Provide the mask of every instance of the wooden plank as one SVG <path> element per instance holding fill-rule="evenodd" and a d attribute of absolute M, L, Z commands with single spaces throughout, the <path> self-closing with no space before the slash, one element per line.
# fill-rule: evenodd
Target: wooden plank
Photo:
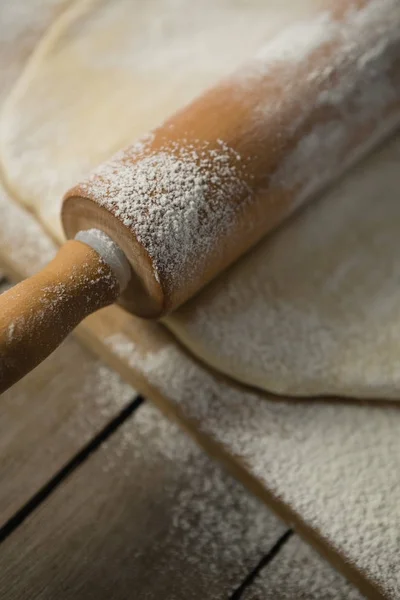
<path fill-rule="evenodd" d="M 6 600 L 41 599 L 92 599 L 101 600 L 134 598 L 195 600 L 228 598 L 285 530 L 285 526 L 232 478 L 206 457 L 185 434 L 162 416 L 156 408 L 145 403 L 81 467 L 52 494 L 46 502 L 5 541 L 0 550 L 0 597 Z"/>
<path fill-rule="evenodd" d="M 198 364 L 162 326 L 135 319 L 116 306 L 99 312 L 85 321 L 76 333 L 89 346 L 101 356 L 129 382 L 157 403 L 160 408 L 186 428 L 205 449 L 220 460 L 257 495 L 308 540 L 370 598 L 400 598 L 400 576 L 397 535 L 400 530 L 400 515 L 397 504 L 400 488 L 400 477 L 397 466 L 397 457 L 400 451 L 400 409 L 395 404 L 342 402 L 332 400 L 286 401 L 244 388 Z M 31 273 L 38 265 L 31 255 L 29 265 L 21 255 L 21 241 L 27 220 L 30 236 L 37 226 L 28 215 L 0 196 L 2 214 L 17 210 L 23 213 L 13 225 L 21 228 L 15 242 L 0 225 L 0 261 L 5 260 L 20 277 Z M 41 243 L 49 239 L 42 234 Z"/>

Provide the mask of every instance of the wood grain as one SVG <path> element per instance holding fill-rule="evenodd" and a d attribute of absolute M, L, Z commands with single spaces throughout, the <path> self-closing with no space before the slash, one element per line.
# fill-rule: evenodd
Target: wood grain
<path fill-rule="evenodd" d="M 0 596 L 6 600 L 41 599 L 125 599 L 135 590 L 135 598 L 187 600 L 229 598 L 270 550 L 285 530 L 284 525 L 237 483 L 214 464 L 181 432 L 150 405 L 144 405 L 7 540 L 0 552 Z M 303 542 L 296 538 L 288 541 L 279 554 L 263 570 L 260 576 L 243 589 L 243 600 L 293 599 L 360 600 L 361 595 Z"/>

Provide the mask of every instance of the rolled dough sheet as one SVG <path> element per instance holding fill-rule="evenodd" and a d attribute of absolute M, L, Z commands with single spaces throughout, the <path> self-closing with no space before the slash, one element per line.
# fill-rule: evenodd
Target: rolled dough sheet
<path fill-rule="evenodd" d="M 371 398 L 400 398 L 400 135 L 357 167 L 320 199 L 312 203 L 294 218 L 168 319 L 168 325 L 195 354 L 213 366 L 243 382 L 277 393 L 292 395 L 336 395 Z"/>
<path fill-rule="evenodd" d="M 202 360 L 239 380 L 273 392 L 296 395 L 333 394 L 378 398 L 397 398 L 400 394 L 397 353 L 400 330 L 400 306 L 397 289 L 400 240 L 398 229 L 400 206 L 397 197 L 400 140 L 396 140 L 356 169 L 324 197 L 288 223 L 166 321 L 167 326 Z M 304 0 L 298 3 L 284 2 L 205 0 L 199 4 L 188 0 L 99 0 L 79 3 L 55 24 L 37 49 L 25 73 L 8 99 L 1 121 L 1 159 L 3 175 L 17 198 L 35 212 L 55 237 L 62 238 L 59 220 L 59 200 L 65 190 L 97 163 L 150 128 L 254 52 L 284 24 L 315 9 L 318 0 Z"/>

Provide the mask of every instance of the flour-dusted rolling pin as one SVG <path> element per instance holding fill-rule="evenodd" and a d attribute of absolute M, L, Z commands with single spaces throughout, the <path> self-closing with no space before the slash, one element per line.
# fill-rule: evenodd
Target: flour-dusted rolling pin
<path fill-rule="evenodd" d="M 338 0 L 306 22 L 296 23 L 263 48 L 254 60 L 190 104 L 141 141 L 123 151 L 94 171 L 88 179 L 66 193 L 61 216 L 67 237 L 71 238 L 44 271 L 12 288 L 0 298 L 0 389 L 4 390 L 44 359 L 84 317 L 118 299 L 132 312 L 143 317 L 158 317 L 176 308 L 240 256 L 305 201 L 400 124 L 400 0 Z"/>

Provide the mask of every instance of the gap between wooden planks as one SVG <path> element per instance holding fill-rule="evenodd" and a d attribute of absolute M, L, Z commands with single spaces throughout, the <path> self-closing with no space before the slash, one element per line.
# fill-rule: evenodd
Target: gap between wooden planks
<path fill-rule="evenodd" d="M 344 421 L 354 418 L 354 407 L 349 403 L 284 401 L 240 386 L 200 365 L 182 349 L 162 326 L 133 318 L 115 305 L 88 318 L 77 330 L 76 335 L 138 390 L 153 400 L 162 411 L 182 425 L 208 452 L 226 465 L 230 471 L 327 558 L 369 597 L 378 599 L 399 597 L 392 583 L 388 586 L 369 565 L 376 561 L 376 556 L 355 552 L 353 547 L 347 548 L 340 536 L 348 533 L 345 521 L 337 537 L 333 536 L 325 520 L 310 513 L 309 503 L 297 503 L 297 488 L 299 498 L 304 494 L 304 485 L 309 491 L 311 505 L 318 488 L 313 489 L 314 479 L 304 480 L 304 473 L 285 471 L 285 463 L 293 453 L 302 453 L 302 428 L 307 432 L 305 424 L 310 415 L 321 413 L 315 420 L 315 428 L 322 426 L 328 430 L 333 415 Z M 0 223 L 0 262 L 7 273 L 14 277 L 21 278 L 35 271 L 38 265 L 21 259 L 21 240 L 28 245 L 37 243 L 39 227 L 27 213 L 9 201 L 3 193 L 0 208 L 4 215 L 18 211 L 19 219 L 12 218 L 14 228 L 19 228 L 19 234 L 11 236 L 6 226 L 7 218 Z M 278 481 L 270 471 L 274 461 L 280 464 L 282 479 Z M 278 446 L 286 435 L 293 437 L 290 450 Z M 363 410 L 370 411 L 369 418 L 374 419 L 377 410 L 396 410 L 388 407 L 379 409 L 364 406 Z M 340 477 L 332 464 L 332 484 Z M 342 515 L 332 514 L 328 513 L 328 521 L 341 519 Z M 299 431 L 291 432 L 293 414 Z M 356 534 L 362 539 L 362 532 L 356 522 Z M 254 415 L 259 428 L 254 430 Z M 304 462 L 312 459 L 304 455 Z"/>

